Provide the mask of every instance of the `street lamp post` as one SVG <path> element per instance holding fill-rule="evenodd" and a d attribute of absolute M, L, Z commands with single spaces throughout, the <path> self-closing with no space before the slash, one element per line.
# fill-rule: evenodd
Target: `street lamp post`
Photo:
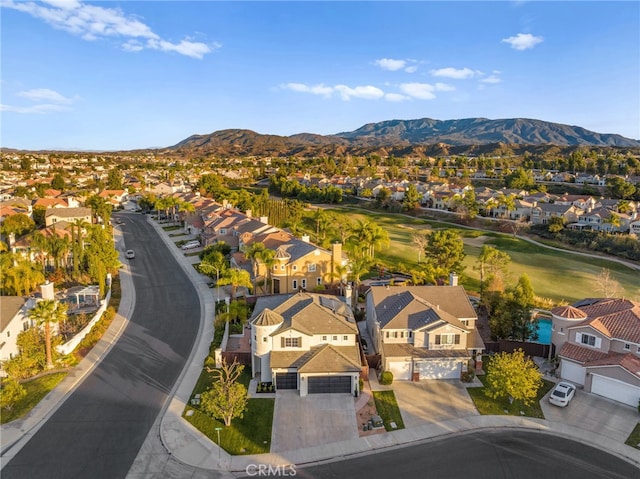
<path fill-rule="evenodd" d="M 223 429 L 220 427 L 216 427 L 215 430 L 217 431 L 218 445 L 219 446 L 218 451 L 218 458 L 220 462 L 220 451 L 221 447 L 220 442 L 220 431 Z"/>

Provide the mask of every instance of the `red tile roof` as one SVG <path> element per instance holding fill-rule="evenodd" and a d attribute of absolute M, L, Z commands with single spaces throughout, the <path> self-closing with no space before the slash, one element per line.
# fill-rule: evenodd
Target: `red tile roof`
<path fill-rule="evenodd" d="M 608 354 L 595 349 L 581 346 L 567 342 L 565 342 L 557 356 L 582 363 L 603 359 L 608 356 Z"/>
<path fill-rule="evenodd" d="M 635 343 L 640 344 L 640 303 L 625 299 L 603 299 L 592 304 L 578 308 L 588 315 L 586 323 L 590 325 L 610 338 L 615 338 Z"/>
<path fill-rule="evenodd" d="M 551 309 L 551 313 L 554 315 L 562 318 L 571 319 L 582 319 L 587 318 L 587 314 L 579 309 L 572 306 L 562 306 Z"/>
<path fill-rule="evenodd" d="M 604 366 L 619 366 L 636 376 L 640 376 L 640 358 L 631 353 L 622 354 L 618 353 L 612 353 L 606 357 L 598 360 L 591 361 L 585 364 L 585 367 Z"/>

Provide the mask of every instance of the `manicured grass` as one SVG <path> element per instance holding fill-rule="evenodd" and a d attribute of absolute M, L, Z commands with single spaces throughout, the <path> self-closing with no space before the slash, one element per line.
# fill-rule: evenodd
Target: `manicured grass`
<path fill-rule="evenodd" d="M 516 403 L 510 404 L 508 399 L 492 399 L 485 394 L 485 387 L 469 388 L 467 390 L 480 414 L 485 415 L 504 415 L 521 416 L 524 411 L 524 416 L 545 419 L 539 403 L 542 398 L 552 389 L 555 383 L 543 379 L 543 386 L 538 390 L 537 398 L 531 406 L 526 406 Z M 477 377 L 484 383 L 486 376 L 482 375 Z"/>
<path fill-rule="evenodd" d="M 198 406 L 186 406 L 183 417 L 210 439 L 217 444 L 217 436 L 216 427 L 223 428 L 220 435 L 222 448 L 232 455 L 269 453 L 271 437 L 274 405 L 275 399 L 251 398 L 242 418 L 233 419 L 230 427 L 225 427 L 224 422 L 213 418 L 201 411 Z M 193 391 L 190 400 L 196 394 L 200 394 L 209 388 L 213 380 L 213 374 L 203 369 Z M 243 385 L 248 388 L 251 377 L 250 368 L 245 368 L 238 380 Z M 193 411 L 193 415 L 187 416 L 187 411 Z"/>
<path fill-rule="evenodd" d="M 454 230 L 465 239 L 465 252 L 467 256 L 463 263 L 466 267 L 460 282 L 470 291 L 479 291 L 479 271 L 474 269 L 481 250 L 481 245 L 470 243 L 479 236 L 487 236 L 486 243 L 508 253 L 511 257 L 509 285 L 515 285 L 519 276 L 525 273 L 529 276 L 536 295 L 543 298 L 550 298 L 555 304 L 564 301 L 571 303 L 585 297 L 602 295 L 598 291 L 598 278 L 603 267 L 610 270 L 612 278 L 621 284 L 616 296 L 637 297 L 640 284 L 637 278 L 637 272 L 617 262 L 575 255 L 568 252 L 551 250 L 511 236 L 493 231 L 477 231 L 441 222 L 352 208 L 339 207 L 330 209 L 336 213 L 348 215 L 351 220 L 370 218 L 389 233 L 390 246 L 376 250 L 376 261 L 394 270 L 401 264 L 410 269 L 417 266 L 418 251 L 412 240 L 412 235 L 417 232 L 428 232 L 443 228 Z"/>
<path fill-rule="evenodd" d="M 177 230 L 183 228 L 179 225 L 174 225 L 170 226 L 163 226 L 162 229 L 166 231 L 168 231 Z"/>
<path fill-rule="evenodd" d="M 216 427 L 221 427 L 220 438 L 222 448 L 230 454 L 235 455 L 268 453 L 270 449 L 273 415 L 275 399 L 251 398 L 248 402 L 243 418 L 233 419 L 229 427 L 224 427 L 224 422 L 216 420 L 194 407 L 186 407 L 184 418 L 210 439 L 217 444 L 217 434 Z M 194 411 L 193 415 L 186 417 L 186 412 L 190 410 Z"/>
<path fill-rule="evenodd" d="M 0 416 L 0 424 L 4 424 L 22 417 L 30 411 L 51 391 L 55 388 L 60 381 L 65 378 L 68 373 L 65 371 L 43 376 L 22 384 L 28 394 L 21 400 L 9 411 L 2 409 Z"/>
<path fill-rule="evenodd" d="M 386 391 L 373 391 L 373 395 L 377 411 L 384 423 L 386 431 L 391 431 L 405 428 L 405 427 L 393 390 L 388 390 Z M 391 427 L 391 422 L 395 422 L 397 426 L 395 429 Z"/>
<path fill-rule="evenodd" d="M 633 430 L 625 442 L 625 444 L 626 444 L 637 449 L 640 449 L 640 423 L 638 423 Z"/>

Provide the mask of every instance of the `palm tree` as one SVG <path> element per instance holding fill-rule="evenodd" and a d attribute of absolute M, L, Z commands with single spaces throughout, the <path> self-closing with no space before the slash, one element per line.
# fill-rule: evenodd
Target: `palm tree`
<path fill-rule="evenodd" d="M 244 253 L 247 258 L 251 260 L 252 264 L 253 288 L 255 292 L 256 289 L 256 284 L 257 278 L 259 271 L 259 259 L 262 254 L 266 249 L 265 245 L 261 242 L 256 242 L 251 244 L 246 247 Z"/>
<path fill-rule="evenodd" d="M 268 287 L 269 292 L 272 293 L 272 283 L 271 276 L 274 264 L 276 263 L 275 252 L 274 250 L 266 249 L 261 252 L 259 260 L 264 263 L 266 271 L 266 280 Z"/>
<path fill-rule="evenodd" d="M 367 257 L 362 257 L 354 259 L 350 264 L 350 268 L 349 275 L 353 282 L 352 301 L 352 308 L 354 311 L 357 309 L 357 305 L 358 291 L 361 277 L 369 271 L 371 266 L 371 260 Z"/>
<path fill-rule="evenodd" d="M 250 274 L 245 270 L 235 268 L 231 268 L 226 271 L 224 276 L 219 279 L 218 285 L 231 285 L 231 300 L 235 299 L 236 293 L 238 287 L 245 287 L 251 289 L 252 285 Z"/>
<path fill-rule="evenodd" d="M 44 325 L 45 339 L 46 365 L 46 369 L 52 369 L 54 366 L 53 362 L 51 342 L 52 338 L 51 327 L 51 323 L 58 323 L 66 318 L 66 314 L 67 306 L 54 300 L 43 300 L 38 302 L 34 308 L 29 311 L 29 318 L 35 321 L 39 326 Z"/>

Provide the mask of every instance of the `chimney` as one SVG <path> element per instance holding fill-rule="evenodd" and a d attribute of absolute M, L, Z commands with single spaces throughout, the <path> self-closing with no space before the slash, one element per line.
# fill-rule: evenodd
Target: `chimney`
<path fill-rule="evenodd" d="M 41 291 L 42 299 L 45 300 L 53 300 L 55 299 L 54 288 L 54 283 L 49 281 L 45 281 L 47 282 L 41 285 Z"/>
<path fill-rule="evenodd" d="M 458 284 L 458 276 L 455 272 L 451 272 L 449 278 L 449 285 L 452 286 L 457 286 Z"/>
<path fill-rule="evenodd" d="M 250 219 L 252 218 L 252 211 L 251 209 L 247 209 L 245 213 L 246 217 Z"/>
<path fill-rule="evenodd" d="M 269 224 L 268 221 L 268 216 L 261 216 L 259 219 L 260 222 L 267 225 Z"/>
<path fill-rule="evenodd" d="M 348 282 L 345 289 L 345 301 L 348 306 L 352 306 L 352 287 L 350 282 Z"/>
<path fill-rule="evenodd" d="M 342 243 L 337 242 L 332 244 L 332 262 L 336 265 L 341 265 L 342 263 Z"/>
<path fill-rule="evenodd" d="M 309 243 L 310 242 L 310 238 L 309 235 L 305 235 L 307 234 L 303 235 L 302 234 L 301 240 L 306 243 Z"/>

